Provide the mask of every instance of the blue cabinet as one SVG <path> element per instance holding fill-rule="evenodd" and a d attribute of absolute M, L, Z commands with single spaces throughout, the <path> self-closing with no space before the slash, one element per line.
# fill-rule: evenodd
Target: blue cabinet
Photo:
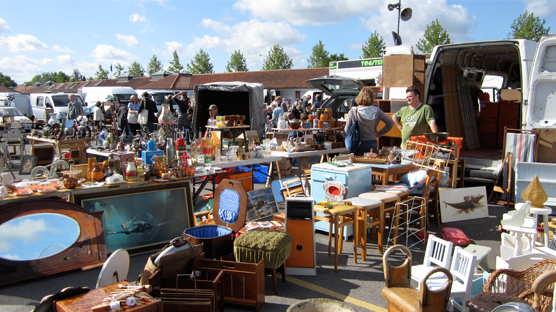
<path fill-rule="evenodd" d="M 325 192 L 323 188 L 324 181 L 336 181 L 346 185 L 347 189 L 346 198 L 357 197 L 359 194 L 372 191 L 372 165 L 356 163 L 345 167 L 338 167 L 325 163 L 320 164 L 316 164 L 311 167 L 311 195 L 314 199 L 315 203 L 325 200 Z M 314 229 L 323 231 L 328 233 L 329 227 L 328 223 L 324 222 L 317 222 Z M 352 226 L 347 226 L 343 237 L 347 238 L 353 233 Z"/>

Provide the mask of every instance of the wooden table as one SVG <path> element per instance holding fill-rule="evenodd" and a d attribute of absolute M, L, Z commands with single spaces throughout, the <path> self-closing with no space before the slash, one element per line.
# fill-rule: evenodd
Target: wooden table
<path fill-rule="evenodd" d="M 315 215 L 315 221 L 322 221 L 330 223 L 329 231 L 328 254 L 330 257 L 331 249 L 331 241 L 332 225 L 334 230 L 334 270 L 337 271 L 338 255 L 342 251 L 343 239 L 343 231 L 344 227 L 353 224 L 354 228 L 354 233 L 357 233 L 357 223 L 356 221 L 357 207 L 355 206 L 341 204 L 329 209 L 321 205 L 314 205 L 314 211 L 324 214 L 324 216 Z M 353 235 L 354 263 L 357 263 L 357 250 L 358 242 L 357 235 Z M 342 239 L 339 243 L 338 241 L 338 233 Z M 345 220 L 346 217 L 352 218 L 348 220 Z"/>
<path fill-rule="evenodd" d="M 321 164 L 326 157 L 326 161 L 329 161 L 329 155 L 337 153 L 346 153 L 348 152 L 347 148 L 337 148 L 335 149 L 317 150 L 311 151 L 295 152 L 277 151 L 273 151 L 272 154 L 274 156 L 278 156 L 291 159 L 295 158 L 299 158 L 298 175 L 300 178 L 302 173 L 305 169 L 309 169 L 306 160 L 308 157 L 315 156 L 321 156 Z"/>
<path fill-rule="evenodd" d="M 413 170 L 417 168 L 409 163 L 403 163 L 401 164 L 372 164 L 372 169 L 373 175 L 377 175 L 381 177 L 382 183 L 384 185 L 388 185 L 390 177 L 395 175 L 404 174 Z"/>
<path fill-rule="evenodd" d="M 85 151 L 86 149 L 86 145 L 88 145 L 89 139 L 77 139 L 63 140 L 59 140 L 44 138 L 40 138 L 32 136 L 27 136 L 31 145 L 31 154 L 34 154 L 34 143 L 48 143 L 53 145 L 56 149 L 61 160 L 62 158 L 62 149 L 77 149 L 79 154 L 77 163 L 82 164 L 87 164 Z"/>

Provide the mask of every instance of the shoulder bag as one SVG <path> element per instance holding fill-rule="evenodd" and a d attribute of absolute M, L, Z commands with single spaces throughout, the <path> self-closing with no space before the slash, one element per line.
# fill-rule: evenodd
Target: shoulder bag
<path fill-rule="evenodd" d="M 354 116 L 355 119 L 353 123 L 348 130 L 346 134 L 345 141 L 346 148 L 352 153 L 355 153 L 360 146 L 361 144 L 361 137 L 359 129 L 358 122 L 356 116 Z M 357 110 L 355 113 L 357 114 Z"/>
<path fill-rule="evenodd" d="M 137 122 L 142 125 L 146 125 L 148 122 L 148 114 L 149 112 L 147 108 L 146 107 L 146 101 L 142 100 L 141 105 L 140 103 L 139 109 L 141 109 L 142 110 L 138 113 Z"/>

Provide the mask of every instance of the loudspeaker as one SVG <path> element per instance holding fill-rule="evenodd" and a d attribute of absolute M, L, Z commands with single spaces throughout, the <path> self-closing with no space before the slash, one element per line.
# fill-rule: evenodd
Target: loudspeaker
<path fill-rule="evenodd" d="M 402 40 L 401 38 L 396 32 L 392 31 L 392 35 L 394 43 L 396 46 L 401 45 L 402 45 Z"/>
<path fill-rule="evenodd" d="M 404 8 L 406 9 L 402 10 L 400 17 L 402 21 L 408 21 L 412 16 L 412 9 L 410 8 Z"/>
<path fill-rule="evenodd" d="M 315 236 L 314 222 L 313 201 L 313 197 L 288 197 L 286 201 L 285 226 L 285 231 L 293 236 L 292 247 L 290 255 L 286 262 L 286 275 L 301 275 L 316 276 L 316 259 Z"/>

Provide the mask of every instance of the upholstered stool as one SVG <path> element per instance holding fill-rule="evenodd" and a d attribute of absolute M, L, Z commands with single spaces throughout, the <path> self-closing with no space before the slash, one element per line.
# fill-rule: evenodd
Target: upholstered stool
<path fill-rule="evenodd" d="M 373 232 L 376 232 L 375 227 L 378 227 L 378 249 L 379 253 L 383 254 L 383 237 L 384 227 L 382 215 L 383 215 L 384 205 L 381 201 L 360 197 L 355 197 L 345 200 L 352 203 L 353 206 L 357 207 L 357 213 L 356 217 L 357 225 L 357 231 L 358 241 L 361 246 L 362 252 L 361 260 L 366 261 L 367 237 L 367 230 L 369 227 L 373 228 Z M 368 217 L 372 217 L 371 222 L 368 222 Z"/>
<path fill-rule="evenodd" d="M 409 199 L 409 191 L 408 189 L 404 190 L 398 190 L 394 189 L 388 190 L 378 190 L 377 188 L 376 192 L 388 193 L 395 194 L 398 196 L 398 202 L 401 202 Z"/>
<path fill-rule="evenodd" d="M 391 193 L 376 191 L 371 192 L 363 193 L 358 196 L 360 197 L 367 198 L 381 201 L 384 205 L 384 211 L 382 216 L 384 227 L 389 227 L 387 228 L 392 229 L 392 224 L 396 232 L 399 222 L 400 221 L 394 218 L 396 208 L 396 204 L 398 201 L 398 195 Z M 387 213 L 390 217 L 390 222 L 387 224 L 386 219 Z M 394 243 L 397 243 L 397 236 L 395 234 Z M 373 237 L 375 234 L 373 231 Z"/>
<path fill-rule="evenodd" d="M 285 281 L 285 269 L 284 264 L 286 260 L 290 255 L 293 238 L 290 234 L 284 232 L 256 229 L 247 232 L 234 240 L 234 254 L 237 262 L 257 263 L 264 258 L 264 264 L 266 269 L 271 269 L 274 289 L 274 293 L 277 294 L 276 268 L 281 268 L 283 281 Z"/>

